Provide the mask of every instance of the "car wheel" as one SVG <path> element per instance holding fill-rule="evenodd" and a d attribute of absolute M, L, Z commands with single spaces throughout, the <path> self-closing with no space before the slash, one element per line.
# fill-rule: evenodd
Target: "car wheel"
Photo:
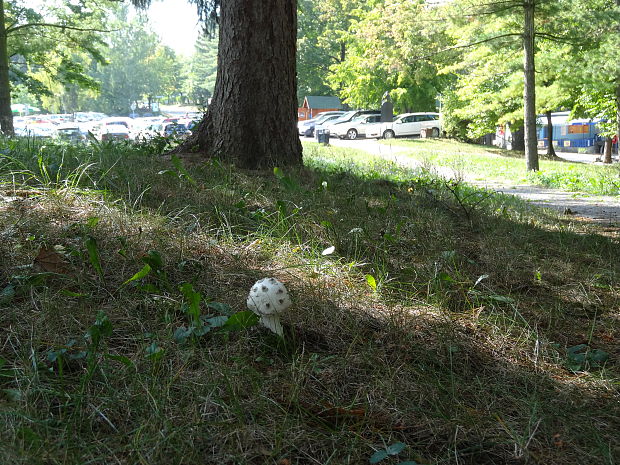
<path fill-rule="evenodd" d="M 391 139 L 395 137 L 395 133 L 391 130 L 386 130 L 383 134 L 383 138 L 386 139 Z"/>
<path fill-rule="evenodd" d="M 433 127 L 431 136 L 434 138 L 438 138 L 440 135 L 440 133 L 439 128 L 434 128 Z"/>
<path fill-rule="evenodd" d="M 353 140 L 357 139 L 358 135 L 358 134 L 357 130 L 353 129 L 349 129 L 346 136 L 348 140 Z"/>

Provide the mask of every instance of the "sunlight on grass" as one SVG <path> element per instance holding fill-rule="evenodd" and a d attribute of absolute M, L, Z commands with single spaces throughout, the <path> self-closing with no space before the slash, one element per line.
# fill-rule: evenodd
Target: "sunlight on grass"
<path fill-rule="evenodd" d="M 606 166 L 540 159 L 540 171 L 536 173 L 526 173 L 525 162 L 521 153 L 502 150 L 494 147 L 460 143 L 455 141 L 417 140 L 382 141 L 382 143 L 412 149 L 406 153 L 409 157 L 427 164 L 456 169 L 465 173 L 475 180 L 493 180 L 515 184 L 531 184 L 571 191 L 577 191 L 602 195 L 620 195 L 620 169 L 617 164 Z"/>

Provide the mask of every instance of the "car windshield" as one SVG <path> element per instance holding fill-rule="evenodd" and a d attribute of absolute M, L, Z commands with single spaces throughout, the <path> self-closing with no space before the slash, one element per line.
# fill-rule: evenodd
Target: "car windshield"
<path fill-rule="evenodd" d="M 332 121 L 332 123 L 336 123 L 349 121 L 357 112 L 355 111 L 349 111 L 340 116 L 336 119 Z"/>
<path fill-rule="evenodd" d="M 316 123 L 317 124 L 319 124 L 329 120 L 332 120 L 338 117 L 338 115 L 333 115 L 324 115 L 322 116 L 317 118 Z"/>

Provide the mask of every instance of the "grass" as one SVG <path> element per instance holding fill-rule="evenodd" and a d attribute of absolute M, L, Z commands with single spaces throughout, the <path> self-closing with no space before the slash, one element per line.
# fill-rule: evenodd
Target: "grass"
<path fill-rule="evenodd" d="M 358 161 L 356 152 L 305 145 L 305 167 L 275 172 L 247 172 L 192 156 L 172 160 L 156 155 L 154 148 L 107 144 L 79 148 L 3 140 L 1 149 L 0 256 L 0 464 L 366 464 L 375 453 L 387 465 L 409 460 L 421 464 L 615 464 L 620 453 L 618 406 L 619 265 L 618 232 L 562 218 L 509 197 L 454 185 L 379 160 Z M 243 315 L 250 286 L 263 276 L 275 276 L 287 285 L 294 305 L 283 318 L 286 334 L 284 341 L 252 323 L 225 326 L 226 315 Z M 587 343 L 589 353 L 580 358 L 568 349 Z M 178 329 L 204 329 L 181 339 Z"/>
<path fill-rule="evenodd" d="M 452 169 L 459 173 L 467 174 L 469 179 L 483 181 L 493 180 L 515 184 L 532 184 L 541 186 L 601 195 L 620 195 L 620 168 L 615 164 L 605 166 L 540 159 L 540 171 L 529 174 L 525 171 L 523 153 L 508 151 L 492 147 L 461 143 L 454 141 L 418 140 L 392 140 L 388 143 L 394 146 L 412 148 L 405 154 L 413 159 L 428 165 Z M 597 155 L 591 155 L 593 159 Z"/>

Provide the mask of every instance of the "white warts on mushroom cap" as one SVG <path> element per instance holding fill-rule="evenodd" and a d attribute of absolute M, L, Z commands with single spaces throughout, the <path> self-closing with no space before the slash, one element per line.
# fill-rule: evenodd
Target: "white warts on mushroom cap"
<path fill-rule="evenodd" d="M 276 334 L 283 336 L 283 329 L 280 320 L 280 316 L 285 310 L 291 306 L 291 301 L 287 290 L 283 283 L 272 277 L 261 279 L 254 284 L 251 289 L 247 299 L 247 307 L 259 316 L 262 324 Z"/>

